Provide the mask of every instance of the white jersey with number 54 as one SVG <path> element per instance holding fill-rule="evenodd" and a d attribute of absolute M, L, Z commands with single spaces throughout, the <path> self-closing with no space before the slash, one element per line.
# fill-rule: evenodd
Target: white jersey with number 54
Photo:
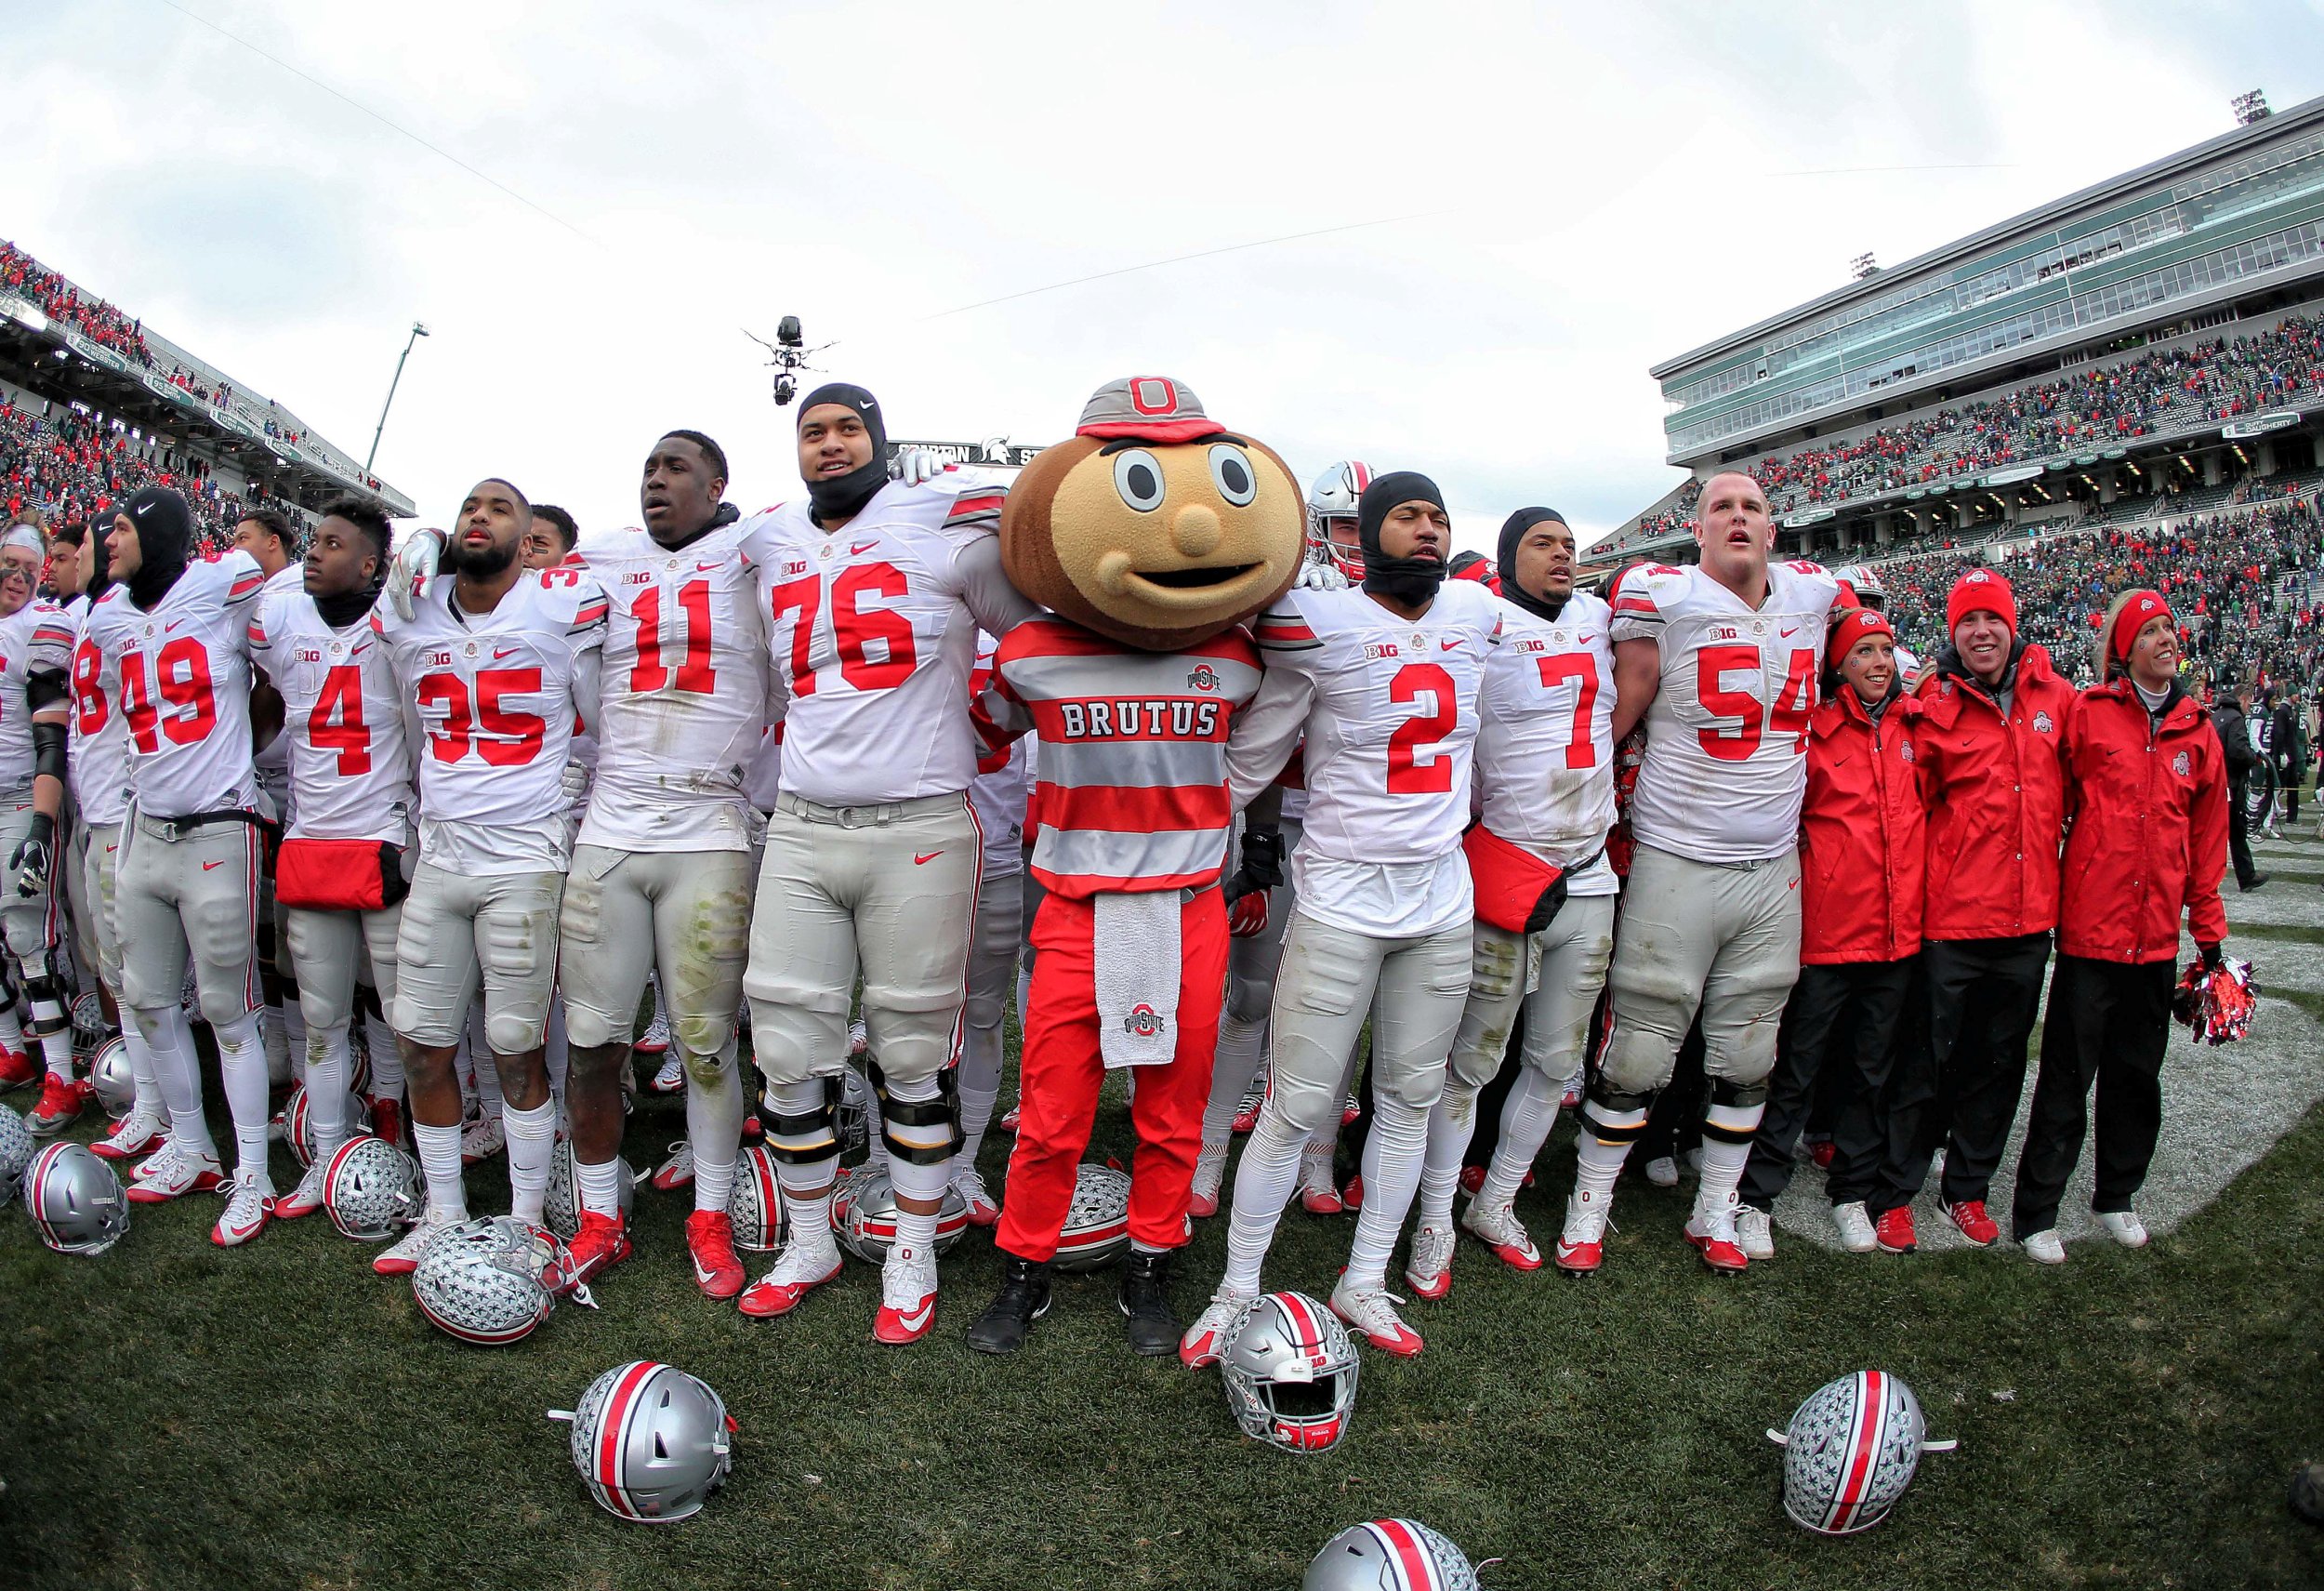
<path fill-rule="evenodd" d="M 1756 611 L 1696 566 L 1648 566 L 1624 578 L 1613 605 L 1614 639 L 1656 641 L 1660 656 L 1659 688 L 1646 717 L 1647 744 L 1631 812 L 1632 830 L 1639 842 L 1701 861 L 1734 864 L 1781 856 L 1795 847 L 1806 781 L 1805 746 L 1809 719 L 1816 699 L 1827 620 L 1839 591 L 1836 578 L 1816 563 L 1771 563 L 1768 596 Z"/>

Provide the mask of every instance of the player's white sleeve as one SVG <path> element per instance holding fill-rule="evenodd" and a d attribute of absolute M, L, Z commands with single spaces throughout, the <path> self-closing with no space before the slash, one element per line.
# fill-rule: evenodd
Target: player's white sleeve
<path fill-rule="evenodd" d="M 954 558 L 954 571 L 966 606 L 982 629 L 996 638 L 1043 610 L 1017 590 L 1005 575 L 997 536 L 983 533 L 965 542 Z"/>
<path fill-rule="evenodd" d="M 1654 591 L 1655 573 L 1648 570 L 1627 572 L 1618 581 L 1610 604 L 1612 617 L 1608 637 L 1615 643 L 1634 640 L 1659 641 L 1665 622 Z"/>
<path fill-rule="evenodd" d="M 1271 656 L 1254 697 L 1236 714 L 1231 726 L 1225 751 L 1232 803 L 1239 811 L 1276 779 L 1299 743 L 1315 695 L 1315 682 L 1306 670 L 1280 657 Z"/>

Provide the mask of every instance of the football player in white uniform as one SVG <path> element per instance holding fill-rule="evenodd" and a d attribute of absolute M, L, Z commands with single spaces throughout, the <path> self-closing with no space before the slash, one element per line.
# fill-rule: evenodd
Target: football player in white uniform
<path fill-rule="evenodd" d="M 271 860 L 262 876 L 257 947 L 263 997 L 261 1029 L 269 1061 L 271 1081 L 277 1088 L 288 1084 L 294 1061 L 305 1059 L 306 1028 L 286 938 L 287 914 L 275 897 Z M 262 508 L 249 511 L 236 524 L 231 545 L 253 557 L 268 579 L 267 591 L 298 592 L 302 588 L 298 535 L 280 510 Z M 253 700 L 253 716 L 261 742 L 253 758 L 259 783 L 278 826 L 287 827 L 293 819 L 289 742 L 281 723 L 281 704 L 262 680 Z"/>
<path fill-rule="evenodd" d="M 419 859 L 399 924 L 393 1026 L 402 1041 L 414 1132 L 429 1190 L 428 1220 L 374 1262 L 383 1275 L 409 1272 L 434 1228 L 466 1219 L 456 1050 L 482 979 L 491 1063 L 500 1081 L 514 1216 L 541 1222 L 557 1121 L 542 1053 L 572 834 L 567 823 L 542 820 L 561 809 L 576 718 L 595 723 L 608 601 L 593 576 L 575 568 L 526 571 L 518 559 L 531 508 L 516 486 L 494 477 L 470 489 L 442 556 L 449 573 L 376 614 L 404 700 L 414 704 L 426 743 L 418 755 Z"/>
<path fill-rule="evenodd" d="M 261 1000 L 254 950 L 264 836 L 252 751 L 247 619 L 265 580 L 256 563 L 240 551 L 189 563 L 195 540 L 190 510 L 175 491 L 151 486 L 135 494 L 115 516 L 107 547 L 114 583 L 93 607 L 87 632 L 101 653 L 119 659 L 134 802 L 117 869 L 113 918 L 125 952 L 124 993 L 149 1047 L 170 1119 L 168 1141 L 138 1168 L 128 1199 L 151 1203 L 220 1186 L 223 1170 L 205 1120 L 190 1025 L 179 1004 L 190 949 L 203 1014 L 215 1032 L 237 1148 L 236 1175 L 212 1240 L 224 1247 L 248 1241 L 265 1228 L 274 1192 L 268 1171 L 269 1076 L 257 1014 Z"/>
<path fill-rule="evenodd" d="M 1622 581 L 1613 607 L 1618 699 L 1613 732 L 1618 740 L 1644 711 L 1648 737 L 1630 815 L 1636 844 L 1609 975 L 1611 1013 L 1599 1071 L 1584 1099 L 1577 1185 L 1554 1258 L 1561 1268 L 1581 1273 L 1598 1268 L 1615 1179 L 1699 1013 L 1710 1087 L 1698 1196 L 1684 1233 L 1714 1271 L 1738 1272 L 1749 1263 L 1736 1240 L 1737 1187 L 1763 1107 L 1781 1013 L 1799 971 L 1800 906 L 1797 837 L 1806 778 L 1805 740 L 1837 580 L 1816 563 L 1768 562 L 1775 533 L 1763 489 L 1749 474 L 1724 471 L 1706 483 L 1698 505 L 1699 565 L 1647 567 Z"/>
<path fill-rule="evenodd" d="M 1422 1347 L 1384 1291 L 1386 1265 L 1419 1181 L 1430 1112 L 1436 1103 L 1470 983 L 1472 893 L 1459 842 L 1469 812 L 1479 693 L 1488 652 L 1499 643 L 1503 604 L 1473 583 L 1445 584 L 1451 530 L 1439 491 L 1424 475 L 1399 471 L 1376 478 L 1361 498 L 1364 586 L 1342 591 L 1292 590 L 1261 616 L 1254 630 L 1267 670 L 1249 709 L 1251 740 L 1229 748 L 1234 797 L 1247 802 L 1273 780 L 1303 734 L 1308 811 L 1290 868 L 1298 894 L 1274 992 L 1272 1084 L 1235 1176 L 1226 1273 L 1210 1305 L 1183 1335 L 1180 1357 L 1191 1367 L 1215 1362 L 1225 1332 L 1260 1292 L 1261 1266 L 1297 1175 L 1302 1145 L 1340 1110 L 1342 1068 L 1368 1013 L 1374 1016 L 1374 1124 L 1364 1153 L 1365 1198 L 1347 1266 L 1330 1298 L 1331 1308 L 1376 1347 L 1407 1357 Z"/>
<path fill-rule="evenodd" d="M 315 1150 L 296 1191 L 276 1202 L 277 1217 L 299 1218 L 320 1210 L 330 1158 L 347 1136 L 357 969 L 366 953 L 382 1001 L 394 1001 L 398 930 L 414 805 L 413 751 L 403 702 L 386 644 L 368 620 L 389 565 L 390 525 L 377 509 L 353 499 L 331 505 L 316 526 L 295 590 L 271 580 L 250 624 L 251 652 L 284 703 L 292 816 L 278 856 L 276 896 L 286 911 L 285 944 L 305 1020 L 304 1079 Z M 401 1066 L 375 1084 L 401 1102 Z M 382 1123 L 392 1143 L 401 1137 L 394 1122 Z M 398 1057 L 379 1057 L 382 1071 Z"/>
<path fill-rule="evenodd" d="M 44 1070 L 42 1097 L 26 1120 L 35 1137 L 57 1134 L 79 1117 L 89 1089 L 73 1076 L 68 999 L 69 969 L 60 941 L 53 876 L 68 766 L 68 677 L 73 633 L 69 619 L 56 603 L 34 597 L 35 574 L 13 557 L 0 565 L 0 855 L 7 860 L 7 878 L 0 885 L 0 930 L 4 930 L 9 975 L 23 991 L 31 1020 L 24 1032 L 29 1059 Z M 9 552 L 23 550 L 20 538 L 38 539 L 38 532 L 21 525 L 8 532 Z"/>
<path fill-rule="evenodd" d="M 1016 738 L 1003 753 L 981 753 L 969 796 L 984 842 L 980 885 L 975 907 L 957 1082 L 961 1136 L 951 1172 L 951 1187 L 961 1195 L 972 1225 L 990 1226 L 1000 1213 L 975 1164 L 996 1105 L 1003 1069 L 1003 1021 L 1006 1005 L 1016 982 L 1024 929 L 1027 885 L 1025 818 L 1035 776 L 1036 736 Z M 971 678 L 971 695 L 981 695 L 989 683 L 997 643 L 981 634 Z"/>
<path fill-rule="evenodd" d="M 1498 1071 L 1521 1008 L 1526 1020 L 1522 1071 L 1503 1106 L 1503 1133 L 1486 1180 L 1462 1223 L 1509 1265 L 1538 1269 L 1541 1258 L 1511 1206 L 1556 1116 L 1565 1081 L 1578 1071 L 1591 1013 L 1606 977 L 1618 883 L 1604 851 L 1614 818 L 1615 659 L 1607 603 L 1574 589 L 1575 536 L 1554 510 L 1521 509 L 1502 526 L 1499 552 L 1508 613 L 1503 640 L 1486 664 L 1476 759 L 1482 818 L 1465 839 L 1477 901 L 1471 988 L 1444 1092 L 1432 1117 L 1406 1281 L 1420 1298 L 1442 1298 L 1448 1290 L 1454 1241 L 1452 1204 L 1481 1090 Z"/>
<path fill-rule="evenodd" d="M 832 382 L 801 404 L 797 445 L 809 498 L 754 519 L 748 542 L 771 619 L 769 645 L 786 705 L 779 792 L 768 826 L 746 979 L 758 1063 L 770 1081 L 770 1140 L 791 1206 L 792 1239 L 769 1273 L 741 1295 L 745 1314 L 780 1316 L 841 1268 L 827 1214 L 838 1143 L 824 1083 L 845 1071 L 851 997 L 860 970 L 865 1025 L 882 1076 L 882 1125 L 899 1214 L 874 1331 L 880 1342 L 911 1343 L 933 1325 L 937 1277 L 931 1243 L 956 1145 L 957 1122 L 944 1085 L 958 1041 L 982 842 L 966 794 L 977 753 L 965 705 L 978 628 L 997 636 L 1037 611 L 1007 582 L 996 534 L 1001 493 L 944 476 L 923 486 L 889 482 L 878 403 L 862 388 Z"/>
<path fill-rule="evenodd" d="M 764 731 L 768 670 L 765 626 L 737 512 L 723 501 L 729 466 L 719 444 L 698 431 L 672 431 L 658 440 L 645 461 L 640 498 L 644 527 L 584 538 L 573 559 L 597 577 L 612 603 L 596 731 L 597 771 L 567 882 L 561 921 L 561 981 L 571 1054 L 568 1094 L 583 1227 L 573 1247 L 577 1265 L 627 1254 L 620 1204 L 622 1088 L 640 998 L 656 967 L 670 998 L 675 1047 L 687 1070 L 686 1110 L 695 1176 L 687 1236 L 697 1284 L 712 1299 L 734 1298 L 746 1281 L 727 1215 L 745 1111 L 735 1038 L 749 928 L 755 820 L 742 781 Z"/>

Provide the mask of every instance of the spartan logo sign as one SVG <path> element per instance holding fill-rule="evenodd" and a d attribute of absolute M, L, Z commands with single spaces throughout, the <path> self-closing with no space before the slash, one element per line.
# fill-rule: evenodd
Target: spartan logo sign
<path fill-rule="evenodd" d="M 1151 1038 L 1163 1032 L 1166 1023 L 1149 1003 L 1141 1001 L 1132 1007 L 1125 1018 L 1123 1026 L 1127 1031 L 1136 1036 Z"/>
<path fill-rule="evenodd" d="M 1187 683 L 1190 688 L 1205 691 L 1214 691 L 1220 688 L 1221 683 L 1220 677 L 1207 661 L 1195 665 L 1187 675 Z"/>

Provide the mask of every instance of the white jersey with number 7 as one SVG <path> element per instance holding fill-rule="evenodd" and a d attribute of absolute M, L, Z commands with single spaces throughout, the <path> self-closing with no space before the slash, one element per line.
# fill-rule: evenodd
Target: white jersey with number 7
<path fill-rule="evenodd" d="M 1838 593 L 1838 580 L 1818 563 L 1771 563 L 1767 598 L 1756 611 L 1696 566 L 1648 566 L 1624 578 L 1613 604 L 1614 640 L 1655 640 L 1660 652 L 1659 685 L 1646 717 L 1647 745 L 1630 814 L 1636 841 L 1667 852 L 1710 863 L 1739 863 L 1780 856 L 1795 847 L 1806 781 L 1806 736 L 1817 693 L 1827 621 Z"/>

